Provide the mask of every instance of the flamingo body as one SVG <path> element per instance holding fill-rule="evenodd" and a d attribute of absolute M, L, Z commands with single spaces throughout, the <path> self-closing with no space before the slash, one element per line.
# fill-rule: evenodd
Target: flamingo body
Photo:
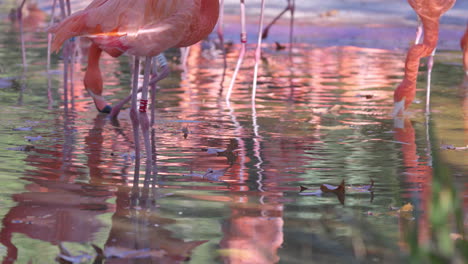
<path fill-rule="evenodd" d="M 134 1 L 116 0 L 95 0 L 82 11 L 77 12 L 60 23 L 50 28 L 49 32 L 56 34 L 52 45 L 52 50 L 58 50 L 64 41 L 74 36 L 88 36 L 104 50 L 113 55 L 121 55 L 115 49 L 137 56 L 154 56 L 172 47 L 182 47 L 194 44 L 208 35 L 213 29 L 218 19 L 219 7 L 218 0 L 138 0 Z"/>
<path fill-rule="evenodd" d="M 52 50 L 57 51 L 67 39 L 76 36 L 87 36 L 93 41 L 88 58 L 88 66 L 85 76 L 85 87 L 91 94 L 99 111 L 103 111 L 106 104 L 102 97 L 102 79 L 99 67 L 99 60 L 102 50 L 115 57 L 119 56 L 126 52 L 136 56 L 154 56 L 172 47 L 182 47 L 192 45 L 206 37 L 213 29 L 217 22 L 219 11 L 219 0 L 131 0 L 94 0 L 84 10 L 78 11 L 61 22 L 49 28 L 49 32 L 54 34 L 52 45 Z"/>

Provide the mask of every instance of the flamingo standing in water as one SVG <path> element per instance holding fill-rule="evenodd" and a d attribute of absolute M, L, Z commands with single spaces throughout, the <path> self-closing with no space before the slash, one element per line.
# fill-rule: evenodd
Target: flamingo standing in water
<path fill-rule="evenodd" d="M 133 1 L 119 0 L 94 0 L 84 10 L 76 12 L 58 24 L 51 27 L 48 31 L 55 34 L 52 44 L 52 50 L 57 51 L 65 40 L 75 36 L 86 36 L 92 40 L 88 60 L 88 67 L 85 74 L 84 83 L 85 87 L 91 94 L 98 110 L 102 112 L 111 112 L 111 116 L 116 116 L 119 109 L 113 111 L 102 97 L 103 82 L 99 66 L 100 54 L 104 51 L 115 58 L 125 53 L 135 56 L 133 84 L 132 91 L 132 107 L 130 113 L 133 126 L 136 154 L 135 176 L 139 175 L 139 131 L 140 121 L 144 137 L 147 160 L 147 173 L 151 171 L 151 148 L 149 140 L 149 121 L 146 113 L 149 79 L 152 57 L 172 47 L 184 47 L 192 45 L 206 37 L 213 29 L 217 22 L 219 11 L 219 0 L 137 0 Z M 139 56 L 146 56 L 144 79 L 138 117 L 136 108 L 139 66 Z M 156 82 L 161 76 L 153 77 Z"/>
<path fill-rule="evenodd" d="M 405 66 L 405 75 L 403 80 L 394 92 L 394 99 L 395 105 L 393 113 L 394 116 L 399 115 L 401 113 L 411 104 L 415 97 L 416 91 L 416 84 L 420 58 L 430 56 L 437 44 L 438 38 L 440 17 L 453 6 L 456 0 L 408 0 L 408 2 L 418 15 L 422 23 L 424 34 L 423 43 L 413 45 L 409 50 L 407 54 Z"/>
<path fill-rule="evenodd" d="M 465 75 L 468 76 L 468 24 L 465 32 L 460 42 L 460 45 L 462 49 L 463 53 L 463 64 L 465 72 Z"/>

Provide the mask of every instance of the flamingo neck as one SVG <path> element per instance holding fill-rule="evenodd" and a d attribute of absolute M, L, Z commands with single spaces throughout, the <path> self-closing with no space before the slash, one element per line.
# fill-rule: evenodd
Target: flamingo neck
<path fill-rule="evenodd" d="M 428 19 L 424 17 L 420 17 L 423 23 L 424 35 L 423 43 L 414 45 L 410 48 L 407 54 L 405 66 L 405 75 L 403 80 L 394 93 L 394 102 L 399 102 L 404 99 L 405 101 L 405 109 L 411 104 L 415 97 L 416 93 L 416 86 L 420 60 L 421 58 L 429 56 L 436 47 L 438 39 L 439 23 L 438 19 Z"/>
<path fill-rule="evenodd" d="M 84 79 L 85 88 L 97 95 L 101 95 L 102 91 L 103 83 L 99 63 L 100 58 L 102 51 L 94 42 L 89 48 L 88 55 L 88 64 Z"/>
<path fill-rule="evenodd" d="M 88 54 L 88 68 L 99 69 L 99 62 L 102 51 L 95 43 L 92 43 L 92 44 L 89 49 Z"/>

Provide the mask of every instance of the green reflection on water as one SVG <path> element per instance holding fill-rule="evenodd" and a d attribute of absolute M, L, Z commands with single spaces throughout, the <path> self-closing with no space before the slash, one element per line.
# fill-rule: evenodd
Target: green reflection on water
<path fill-rule="evenodd" d="M 307 122 L 311 115 L 309 105 L 279 101 L 266 101 L 258 104 L 268 110 L 259 112 L 258 122 L 261 128 L 265 175 L 275 170 L 280 176 L 269 179 L 269 183 L 289 177 L 297 177 L 297 182 L 284 182 L 278 187 L 298 187 L 299 183 L 317 187 L 323 183 L 338 184 L 341 179 L 346 179 L 347 184 L 368 184 L 371 178 L 378 181 L 374 198 L 369 194 L 348 193 L 343 207 L 334 196 L 312 197 L 298 197 L 296 190 L 281 191 L 285 202 L 277 202 L 285 207 L 281 218 L 284 222 L 282 227 L 284 243 L 279 251 L 281 262 L 290 263 L 359 262 L 356 245 L 363 244 L 369 251 L 366 260 L 393 263 L 406 259 L 406 252 L 398 253 L 399 228 L 397 216 L 387 215 L 389 205 L 399 207 L 409 201 L 402 171 L 401 144 L 394 143 L 391 120 L 379 120 L 369 116 L 352 114 L 330 115 L 323 118 L 319 135 L 309 136 L 317 129 L 317 124 Z M 1 68 L 0 77 L 16 77 L 14 85 L 0 90 L 0 106 L 2 117 L 0 148 L 1 192 L 0 214 L 4 215 L 16 205 L 11 198 L 12 194 L 27 192 L 24 177 L 40 176 L 40 169 L 25 160 L 28 155 L 40 155 L 5 149 L 22 145 L 31 144 L 43 149 L 53 149 L 53 138 L 63 145 L 63 114 L 61 108 L 60 75 L 53 74 L 54 110 L 47 111 L 47 81 L 45 73 L 45 46 L 27 48 L 28 68 L 24 80 L 17 32 L 4 25 L 0 29 L 7 33 L 0 38 L 6 48 L 0 51 Z M 413 240 L 410 253 L 415 262 L 450 258 L 454 252 L 463 253 L 461 245 L 457 245 L 447 236 L 452 232 L 449 214 L 456 219 L 456 231 L 463 232 L 460 198 L 454 190 L 453 171 L 466 175 L 468 162 L 461 153 L 436 150 L 441 142 L 462 146 L 464 141 L 463 118 L 456 88 L 463 76 L 458 57 L 452 57 L 447 63 L 441 51 L 441 61 L 435 65 L 434 76 L 432 128 L 438 132 L 433 134 L 433 174 L 431 211 L 434 250 Z M 175 186 L 183 189 L 159 202 L 160 212 L 154 214 L 178 221 L 163 227 L 176 237 L 189 240 L 206 239 L 211 240 L 198 248 L 192 258 L 192 263 L 216 263 L 220 260 L 216 252 L 222 239 L 228 235 L 222 233 L 222 224 L 232 222 L 231 209 L 242 212 L 239 217 L 263 206 L 256 193 L 241 194 L 248 201 L 245 205 L 222 201 L 209 201 L 189 197 L 218 195 L 234 199 L 239 194 L 229 190 L 218 191 L 186 190 L 195 187 L 230 186 L 226 183 L 180 181 L 181 174 L 188 173 L 190 160 L 200 153 L 190 148 L 184 152 L 166 142 L 160 142 L 166 158 L 161 164 L 168 167 L 167 187 Z M 32 258 L 44 263 L 54 259 L 58 251 L 56 246 L 15 233 L 13 242 L 20 249 L 18 263 L 26 263 Z M 169 118 L 175 119 L 181 99 L 180 78 L 177 74 L 163 83 L 159 107 Z M 257 189 L 258 168 L 254 167 L 260 160 L 254 155 L 252 134 L 241 135 L 246 142 L 247 156 L 251 159 L 246 165 L 252 179 L 243 185 L 250 191 Z M 76 182 L 87 183 L 94 177 L 86 166 L 89 156 L 82 150 L 84 143 L 80 140 L 74 158 L 78 167 L 66 172 L 78 174 Z M 119 60 L 117 83 L 108 86 L 116 91 L 114 98 L 122 98 L 128 93 L 129 73 L 126 57 Z M 95 217 L 105 225 L 89 241 L 103 247 L 112 227 L 119 224 L 111 220 L 113 214 L 107 213 Z M 80 113 L 72 137 L 75 141 L 88 132 L 95 113 Z M 425 152 L 425 129 L 422 115 L 418 113 L 414 116 L 418 154 Z M 210 109 L 201 107 L 200 115 L 209 121 L 198 126 L 209 130 L 217 120 L 211 117 Z M 238 109 L 240 124 L 251 130 L 251 119 L 248 108 Z M 28 126 L 28 120 L 43 121 L 44 125 L 34 125 L 32 132 L 13 132 L 12 128 Z M 350 119 L 380 123 L 380 125 L 346 126 L 341 121 Z M 24 135 L 44 135 L 44 141 L 29 143 L 24 140 Z M 87 252 L 93 252 L 90 247 L 71 243 L 68 247 L 74 251 L 84 247 Z M 53 55 L 52 69 L 60 66 L 59 55 Z M 34 38 L 45 40 L 45 33 L 29 33 Z M 381 213 L 382 217 L 370 217 L 365 214 L 369 211 Z M 123 164 L 118 163 L 113 172 L 118 175 Z M 343 92 L 336 89 L 331 93 L 338 98 Z M 426 87 L 422 76 L 417 87 Z M 276 158 L 275 153 L 284 153 L 286 158 Z M 339 84 L 344 86 L 343 82 L 328 82 L 330 86 Z M 22 83 L 26 84 L 22 97 L 20 89 Z M 108 202 L 117 205 L 117 200 L 110 198 Z M 402 75 L 388 75 L 395 80 Z M 112 77 L 115 73 L 107 72 L 107 77 Z M 235 99 L 240 105 L 245 103 L 240 99 Z M 412 109 L 419 109 L 422 105 L 415 105 Z M 268 160 L 270 154 L 277 159 Z M 102 130 L 114 128 L 108 125 Z M 213 134 L 210 139 L 219 140 Z M 303 74 L 309 79 L 311 74 Z M 394 87 L 382 87 L 389 90 Z"/>

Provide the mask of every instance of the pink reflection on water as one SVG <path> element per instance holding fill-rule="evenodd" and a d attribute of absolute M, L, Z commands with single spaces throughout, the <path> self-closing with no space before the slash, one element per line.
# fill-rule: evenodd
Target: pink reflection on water
<path fill-rule="evenodd" d="M 157 145 L 159 177 L 178 176 L 195 171 L 203 172 L 210 168 L 215 170 L 226 169 L 226 173 L 219 179 L 223 186 L 206 184 L 206 181 L 187 178 L 173 180 L 163 189 L 182 190 L 215 191 L 214 195 L 198 194 L 179 194 L 190 199 L 223 203 L 230 213 L 223 218 L 221 248 L 227 251 L 222 256 L 226 262 L 245 263 L 270 263 L 279 261 L 278 250 L 283 242 L 283 219 L 285 192 L 297 192 L 295 182 L 300 181 L 313 159 L 306 152 L 323 146 L 323 129 L 332 120 L 332 126 L 377 124 L 386 117 L 392 102 L 392 89 L 402 65 L 401 57 L 389 51 L 351 47 L 320 48 L 298 43 L 293 49 L 293 58 L 286 52 L 277 52 L 271 45 L 265 45 L 264 61 L 259 70 L 259 85 L 256 113 L 250 109 L 250 85 L 252 76 L 253 54 L 248 53 L 229 105 L 219 95 L 223 84 L 229 83 L 238 50 L 234 46 L 229 50 L 226 77 L 222 83 L 223 61 L 220 56 L 209 57 L 200 44 L 192 47 L 186 72 L 174 72 L 175 77 L 162 83 L 157 95 L 157 123 L 154 128 Z M 96 218 L 103 213 L 113 212 L 112 220 L 106 246 L 130 248 L 141 242 L 141 248 L 164 249 L 174 259 L 179 261 L 204 241 L 186 241 L 174 237 L 163 225 L 175 223 L 175 219 L 157 217 L 157 207 L 146 206 L 141 219 L 133 209 L 129 177 L 132 173 L 132 161 L 123 162 L 119 154 L 133 152 L 133 141 L 130 123 L 123 112 L 118 125 L 112 125 L 101 114 L 92 119 L 94 109 L 91 98 L 87 96 L 82 83 L 83 74 L 79 71 L 74 78 L 75 96 L 74 109 L 81 120 L 56 120 L 57 124 L 67 123 L 64 135 L 66 142 L 51 146 L 50 158 L 37 163 L 37 156 L 31 156 L 36 171 L 30 176 L 27 195 L 13 195 L 19 205 L 11 209 L 2 230 L 6 235 L 2 242 L 13 256 L 14 247 L 11 243 L 11 234 L 15 232 L 55 244 L 61 241 L 89 242 L 102 225 Z M 102 60 L 105 86 L 115 85 L 114 89 L 105 88 L 105 95 L 111 97 L 127 88 L 115 74 L 122 71 L 116 60 L 108 57 Z M 12 226 L 11 219 L 26 219 L 26 215 L 40 218 L 49 214 L 52 220 L 42 227 L 35 224 L 33 229 Z M 231 159 L 201 150 L 208 148 L 227 148 L 232 140 L 237 144 Z M 52 203 L 33 209 L 29 204 L 29 199 L 38 201 L 63 200 L 63 204 L 56 205 Z M 70 216 L 77 222 L 69 221 L 78 228 L 86 224 L 88 228 L 80 233 L 59 221 Z M 315 113 L 314 109 L 328 109 L 336 105 L 343 105 L 339 111 L 322 115 Z M 82 210 L 86 199 L 93 205 L 99 205 L 98 211 Z M 48 237 L 48 231 L 58 223 L 60 227 L 56 236 Z M 142 233 L 128 232 L 134 225 L 143 229 Z M 190 132 L 186 140 L 181 134 L 185 126 Z M 140 202 L 155 202 L 140 197 Z M 83 68 L 79 59 L 75 68 Z M 68 135 L 72 128 L 79 132 Z M 106 203 L 114 197 L 115 204 Z M 35 178 L 46 178 L 41 183 Z M 86 187 L 96 191 L 85 192 Z M 74 183 L 79 180 L 86 185 Z"/>
<path fill-rule="evenodd" d="M 420 207 L 419 209 L 422 213 L 417 223 L 419 241 L 425 243 L 430 240 L 429 211 L 431 199 L 432 169 L 432 164 L 429 164 L 431 158 L 418 155 L 416 141 L 416 134 L 410 119 L 404 119 L 404 126 L 400 128 L 395 128 L 395 139 L 403 144 L 401 147 L 403 164 L 405 169 L 405 174 L 404 182 L 410 186 L 405 189 L 404 199 L 415 199 L 419 201 Z M 400 217 L 401 238 L 400 239 L 401 243 L 406 246 L 407 235 L 412 231 L 409 230 L 413 228 L 414 221 Z"/>

